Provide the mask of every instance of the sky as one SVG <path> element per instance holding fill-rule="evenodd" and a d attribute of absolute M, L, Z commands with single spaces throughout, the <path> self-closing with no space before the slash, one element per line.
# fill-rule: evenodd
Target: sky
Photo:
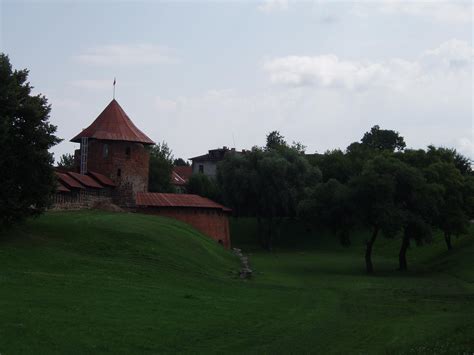
<path fill-rule="evenodd" d="M 8 54 L 14 69 L 30 69 L 29 79 L 35 93 L 45 94 L 52 106 L 50 121 L 58 127 L 57 135 L 65 140 L 51 149 L 57 159 L 63 153 L 72 153 L 79 145 L 68 141 L 92 122 L 112 99 L 114 78 L 116 78 L 116 99 L 138 127 L 156 142 L 167 142 L 175 157 L 188 158 L 206 153 L 210 149 L 225 146 L 243 149 L 264 145 L 266 134 L 276 129 L 290 142 L 297 141 L 306 145 L 308 153 L 344 148 L 358 140 L 374 125 L 399 131 L 410 148 L 425 148 L 430 144 L 454 148 L 474 159 L 473 102 L 473 6 L 471 1 L 409 1 L 391 0 L 346 2 L 314 0 L 310 1 L 271 0 L 259 1 L 65 1 L 44 1 L 0 0 L 0 51 Z"/>

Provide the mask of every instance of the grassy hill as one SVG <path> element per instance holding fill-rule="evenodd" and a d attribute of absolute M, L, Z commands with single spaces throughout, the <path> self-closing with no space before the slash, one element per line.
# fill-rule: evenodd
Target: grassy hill
<path fill-rule="evenodd" d="M 232 226 L 234 241 L 250 251 L 250 260 L 257 273 L 251 281 L 242 281 L 235 276 L 240 264 L 232 254 L 186 225 L 169 219 L 135 214 L 83 211 L 79 212 L 52 212 L 0 236 L 0 354 L 37 353 L 151 353 L 162 352 L 343 353 L 441 353 L 472 352 L 474 347 L 474 241 L 471 235 L 457 240 L 453 253 L 446 253 L 441 240 L 426 248 L 412 248 L 409 253 L 410 272 L 402 274 L 395 271 L 398 242 L 379 240 L 375 250 L 376 276 L 365 276 L 363 268 L 363 236 L 356 236 L 352 248 L 342 248 L 329 236 L 307 236 L 303 227 L 289 225 L 282 232 L 294 240 L 314 238 L 310 245 L 297 244 L 282 246 L 274 253 L 261 252 L 251 247 L 252 223 L 244 220 L 234 221 Z"/>

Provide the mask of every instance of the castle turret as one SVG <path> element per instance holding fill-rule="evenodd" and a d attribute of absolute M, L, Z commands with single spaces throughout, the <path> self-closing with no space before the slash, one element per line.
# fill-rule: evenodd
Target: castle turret
<path fill-rule="evenodd" d="M 76 152 L 76 158 L 82 174 L 91 171 L 103 174 L 111 178 L 117 186 L 117 190 L 122 199 L 122 204 L 134 204 L 136 192 L 146 192 L 148 188 L 149 154 L 145 146 L 155 144 L 152 140 L 136 127 L 114 98 L 90 126 L 70 140 L 81 144 L 81 149 Z"/>

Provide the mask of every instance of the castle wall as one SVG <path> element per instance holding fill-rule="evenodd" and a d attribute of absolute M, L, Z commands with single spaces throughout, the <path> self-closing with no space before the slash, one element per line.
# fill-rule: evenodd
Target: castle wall
<path fill-rule="evenodd" d="M 117 184 L 117 193 L 113 201 L 119 205 L 132 207 L 135 203 L 135 196 L 137 192 L 146 192 L 148 188 L 149 160 L 149 153 L 143 144 L 132 142 L 94 140 L 90 139 L 88 145 L 88 158 L 87 167 L 88 171 L 92 171 L 100 173 L 109 177 Z"/>
<path fill-rule="evenodd" d="M 62 193 L 57 193 L 52 196 L 52 206 L 51 210 L 74 210 L 87 209 L 94 208 L 98 203 L 107 204 L 112 204 L 112 192 L 108 189 L 95 191 L 94 190 L 78 191 Z"/>
<path fill-rule="evenodd" d="M 210 237 L 228 249 L 231 247 L 229 224 L 227 213 L 213 209 L 184 207 L 167 207 L 163 208 L 155 207 L 145 207 L 138 210 L 141 213 L 162 216 L 176 219 L 186 223 L 192 226 L 204 234 Z"/>

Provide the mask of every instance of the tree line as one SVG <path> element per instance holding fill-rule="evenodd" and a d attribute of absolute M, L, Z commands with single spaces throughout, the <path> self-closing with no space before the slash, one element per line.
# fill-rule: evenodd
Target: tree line
<path fill-rule="evenodd" d="M 361 228 L 371 231 L 366 243 L 365 256 L 367 273 L 373 272 L 372 249 L 378 237 L 400 238 L 399 261 L 399 270 L 407 270 L 407 250 L 412 243 L 419 245 L 431 242 L 434 230 L 442 231 L 448 250 L 452 249 L 452 237 L 468 232 L 469 222 L 474 216 L 474 177 L 470 160 L 453 149 L 431 146 L 426 149 L 407 149 L 404 139 L 398 132 L 374 126 L 359 141 L 351 144 L 344 150 L 333 150 L 320 154 L 306 154 L 304 145 L 298 143 L 288 144 L 278 131 L 270 132 L 265 147 L 255 147 L 243 154 L 229 154 L 218 166 L 216 190 L 220 191 L 220 200 L 233 209 L 235 216 L 249 216 L 257 218 L 259 240 L 264 248 L 271 250 L 280 224 L 286 218 L 297 218 L 314 227 L 331 230 L 344 246 L 351 244 L 351 233 Z"/>

